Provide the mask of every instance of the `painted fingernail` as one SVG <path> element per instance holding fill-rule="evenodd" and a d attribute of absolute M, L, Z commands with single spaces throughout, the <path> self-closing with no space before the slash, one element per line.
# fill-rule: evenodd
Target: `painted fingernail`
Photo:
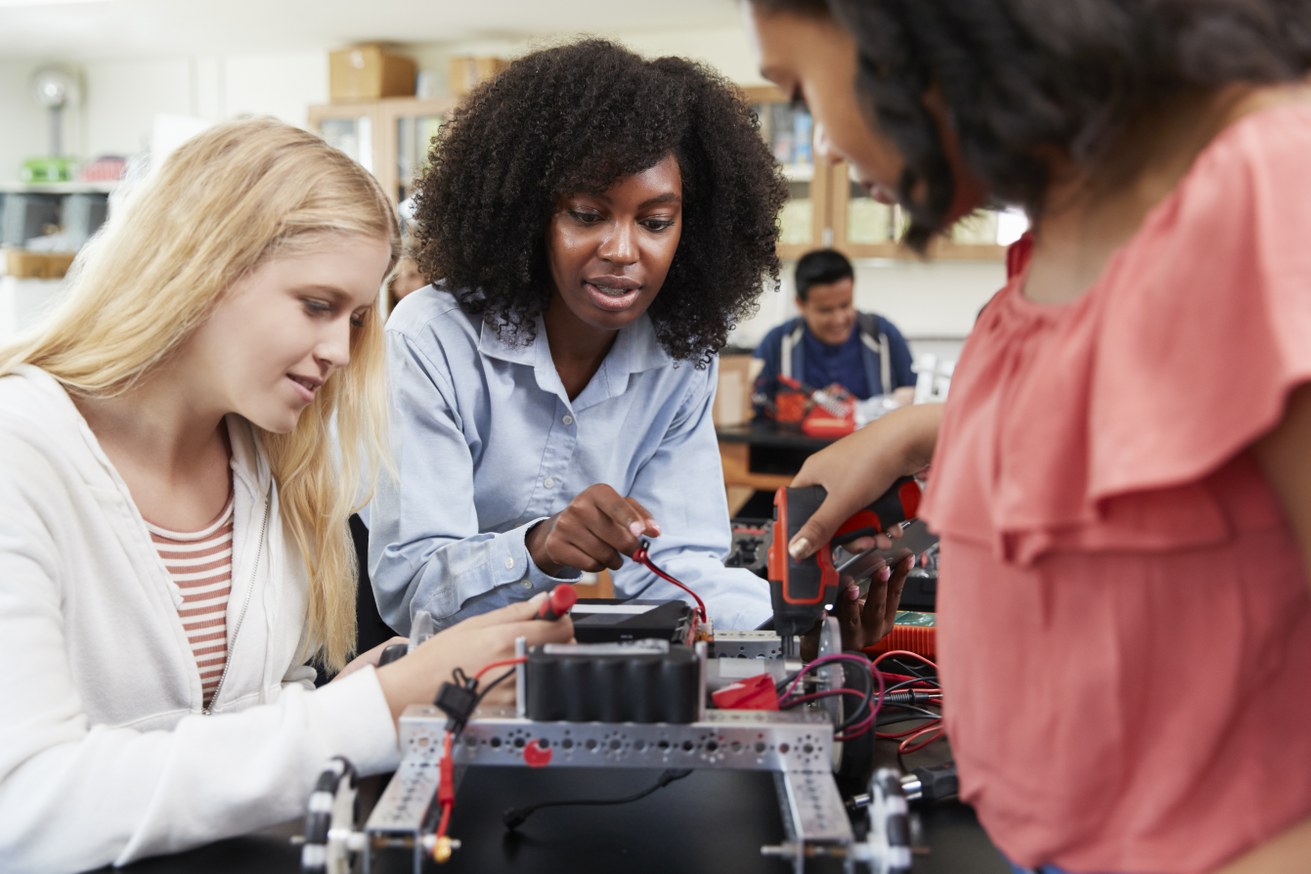
<path fill-rule="evenodd" d="M 645 530 L 645 525 L 640 521 L 635 521 L 629 524 L 629 531 L 636 537 L 641 537 Z"/>
<path fill-rule="evenodd" d="M 887 582 L 891 576 L 891 570 L 886 564 L 878 571 L 877 576 L 881 582 Z"/>
<path fill-rule="evenodd" d="M 857 601 L 860 597 L 860 592 L 858 586 L 854 585 L 851 585 L 846 587 L 844 594 L 847 599 L 851 601 Z"/>
<path fill-rule="evenodd" d="M 649 528 L 653 530 L 658 534 L 662 531 L 661 527 L 657 521 L 653 519 L 647 519 L 646 524 Z"/>
<path fill-rule="evenodd" d="M 917 563 L 917 556 L 913 554 L 907 558 L 907 570 L 913 569 Z"/>
<path fill-rule="evenodd" d="M 811 545 L 807 538 L 803 537 L 797 537 L 789 544 L 788 551 L 792 559 L 799 560 L 805 558 L 810 554 L 811 549 Z"/>

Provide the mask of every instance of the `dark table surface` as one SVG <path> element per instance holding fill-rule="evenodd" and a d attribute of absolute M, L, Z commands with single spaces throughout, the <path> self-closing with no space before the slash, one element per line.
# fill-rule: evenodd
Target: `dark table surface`
<path fill-rule="evenodd" d="M 513 834 L 506 831 L 500 818 L 507 808 L 561 798 L 611 798 L 625 796 L 652 784 L 659 772 L 648 770 L 590 769 L 540 769 L 470 767 L 459 787 L 449 832 L 463 843 L 446 865 L 425 865 L 426 872 L 514 872 L 518 874 L 556 874 L 586 867 L 596 872 L 621 871 L 630 874 L 765 872 L 790 872 L 789 863 L 760 855 L 760 846 L 782 842 L 785 833 L 772 776 L 765 772 L 697 771 L 642 800 L 624 805 L 576 807 L 539 810 Z M 913 869 L 916 874 L 1009 874 L 1009 868 L 979 826 L 970 807 L 955 802 L 916 806 L 921 827 Z M 285 874 L 299 870 L 300 849 L 289 840 L 301 832 L 301 823 L 293 822 L 175 855 L 145 860 L 122 870 L 144 874 L 205 874 L 240 871 L 255 874 Z M 393 874 L 410 871 L 410 856 L 398 851 L 383 856 L 373 874 Z M 375 778 L 361 786 L 362 807 L 369 808 L 383 783 Z M 811 860 L 806 872 L 840 872 L 841 866 L 834 860 Z"/>
<path fill-rule="evenodd" d="M 738 425 L 716 426 L 716 433 L 719 440 L 726 443 L 748 443 L 754 446 L 777 448 L 788 448 L 813 451 L 820 449 L 832 443 L 837 438 L 824 438 L 811 436 L 801 432 L 798 427 L 781 426 L 769 421 L 763 421 Z"/>

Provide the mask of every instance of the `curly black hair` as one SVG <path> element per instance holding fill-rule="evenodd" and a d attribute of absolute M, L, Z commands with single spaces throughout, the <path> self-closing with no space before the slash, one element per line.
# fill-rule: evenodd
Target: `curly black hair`
<path fill-rule="evenodd" d="M 897 146 L 907 163 L 898 184 L 898 197 L 912 217 L 904 241 L 919 252 L 945 227 L 957 184 L 946 156 L 940 123 L 925 104 L 930 88 L 938 91 L 960 144 L 964 163 L 993 197 L 1021 205 L 1036 217 L 1051 181 L 1044 154 L 1066 153 L 1103 186 L 1115 186 L 1137 171 L 1134 152 L 1123 147 L 1127 135 L 1178 98 L 1237 82 L 1270 83 L 1300 79 L 1311 66 L 1311 0 L 868 0 L 811 0 L 750 0 L 759 7 L 806 16 L 830 15 L 853 35 L 858 51 L 857 93 L 868 120 Z"/>
<path fill-rule="evenodd" d="M 682 236 L 664 284 L 649 310 L 660 344 L 673 357 L 704 367 L 724 344 L 736 321 L 753 313 L 766 277 L 777 287 L 779 268 L 776 252 L 778 213 L 788 191 L 750 108 L 730 83 L 700 64 L 672 56 L 649 61 L 612 42 L 589 39 L 534 52 L 514 61 L 501 75 L 479 87 L 455 110 L 434 139 L 416 197 L 417 260 L 423 274 L 442 280 L 467 312 L 491 314 L 500 333 L 528 344 L 535 335 L 535 318 L 550 302 L 553 287 L 546 252 L 546 230 L 561 198 L 581 192 L 601 193 L 623 178 L 648 169 L 672 152 L 683 176 Z"/>

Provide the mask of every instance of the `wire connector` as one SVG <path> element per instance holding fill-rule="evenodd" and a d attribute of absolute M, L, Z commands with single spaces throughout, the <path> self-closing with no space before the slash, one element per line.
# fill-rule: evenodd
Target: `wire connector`
<path fill-rule="evenodd" d="M 476 687 L 475 682 L 471 680 L 466 685 L 460 685 L 450 682 L 444 682 L 440 688 L 434 702 L 435 706 L 446 714 L 448 718 L 446 729 L 456 735 L 462 731 L 477 704 Z"/>

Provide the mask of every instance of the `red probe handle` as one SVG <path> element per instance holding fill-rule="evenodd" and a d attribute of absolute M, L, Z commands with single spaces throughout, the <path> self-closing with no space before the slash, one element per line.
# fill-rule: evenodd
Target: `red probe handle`
<path fill-rule="evenodd" d="M 546 600 L 541 606 L 534 618 L 551 621 L 558 619 L 568 613 L 577 600 L 577 590 L 570 584 L 559 584 L 551 592 Z"/>

